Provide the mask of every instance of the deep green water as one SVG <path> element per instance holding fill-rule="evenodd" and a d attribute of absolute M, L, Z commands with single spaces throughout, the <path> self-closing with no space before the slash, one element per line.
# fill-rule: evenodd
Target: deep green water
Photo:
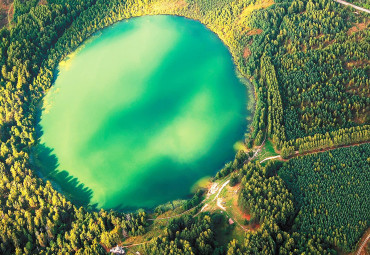
<path fill-rule="evenodd" d="M 54 85 L 45 98 L 40 124 L 43 133 L 35 160 L 41 166 L 41 173 L 76 202 L 82 204 L 94 204 L 98 207 L 128 210 L 139 208 L 151 208 L 167 201 L 185 197 L 190 194 L 191 186 L 202 177 L 213 175 L 228 161 L 233 159 L 234 153 L 233 144 L 242 139 L 247 122 L 247 89 L 236 76 L 230 53 L 218 37 L 198 22 L 175 16 L 147 16 L 120 22 L 104 30 L 86 42 L 66 63 L 59 65 L 59 73 Z"/>

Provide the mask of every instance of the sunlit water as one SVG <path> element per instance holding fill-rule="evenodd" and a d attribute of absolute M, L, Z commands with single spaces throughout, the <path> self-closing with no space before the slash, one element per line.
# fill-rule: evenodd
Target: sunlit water
<path fill-rule="evenodd" d="M 246 128 L 246 88 L 236 76 L 230 53 L 218 37 L 198 22 L 179 17 L 167 16 L 146 16 L 118 23 L 100 32 L 86 43 L 68 60 L 59 66 L 59 74 L 53 87 L 45 98 L 40 124 L 42 130 L 41 143 L 47 147 L 40 150 L 36 158 L 40 162 L 43 175 L 51 180 L 75 201 L 94 204 L 98 207 L 128 210 L 141 207 L 150 208 L 162 203 L 189 195 L 192 185 L 202 177 L 215 174 L 227 161 L 232 160 L 235 153 L 233 144 L 243 138 L 243 133 Z"/>

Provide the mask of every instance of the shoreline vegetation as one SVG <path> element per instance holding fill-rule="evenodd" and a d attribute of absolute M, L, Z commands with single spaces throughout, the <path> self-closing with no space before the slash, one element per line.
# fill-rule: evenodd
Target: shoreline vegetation
<path fill-rule="evenodd" d="M 10 30 L 1 29 L 1 100 L 0 207 L 1 224 L 0 249 L 3 254 L 63 253 L 76 254 L 106 254 L 106 248 L 134 240 L 151 241 L 143 246 L 129 247 L 130 251 L 148 254 L 329 254 L 348 253 L 354 250 L 362 235 L 370 225 L 368 217 L 370 211 L 368 198 L 369 190 L 369 144 L 365 144 L 297 157 L 285 162 L 270 160 L 262 165 L 254 161 L 247 163 L 255 148 L 267 140 L 280 155 L 288 157 L 297 151 L 306 152 L 341 145 L 369 141 L 369 38 L 370 30 L 366 28 L 347 34 L 354 24 L 365 23 L 368 18 L 329 0 L 316 0 L 238 1 L 220 0 L 212 2 L 200 0 L 176 1 L 115 1 L 91 0 L 79 1 L 49 0 L 47 5 L 37 5 L 39 1 L 29 1 L 23 6 L 21 0 L 14 4 L 15 21 Z M 35 170 L 30 164 L 30 149 L 37 143 L 35 134 L 36 106 L 53 83 L 53 73 L 59 62 L 95 32 L 120 20 L 149 14 L 178 15 L 197 20 L 215 32 L 230 49 L 233 59 L 243 75 L 249 77 L 254 87 L 256 103 L 252 125 L 245 144 L 251 151 L 239 151 L 234 159 L 215 175 L 215 182 L 230 178 L 229 186 L 220 192 L 223 199 L 195 217 L 183 216 L 159 224 L 150 224 L 145 211 L 127 214 L 102 210 L 96 212 L 74 205 L 54 189 L 49 182 L 45 183 L 34 175 Z M 231 223 L 230 219 L 241 216 L 232 214 L 235 202 L 251 219 L 238 223 L 244 226 L 258 226 L 252 231 L 244 232 Z M 188 210 L 202 201 L 202 191 L 173 211 Z M 349 219 L 358 221 L 350 225 L 341 223 Z M 339 200 L 331 202 L 333 193 Z M 158 211 L 157 216 L 167 212 Z M 350 200 L 342 200 L 349 195 Z"/>

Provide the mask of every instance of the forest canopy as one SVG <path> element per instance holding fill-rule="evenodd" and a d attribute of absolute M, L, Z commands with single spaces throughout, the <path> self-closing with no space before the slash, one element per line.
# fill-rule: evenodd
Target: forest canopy
<path fill-rule="evenodd" d="M 370 225 L 370 199 L 368 195 L 370 191 L 370 178 L 369 174 L 370 170 L 370 145 L 366 144 L 347 148 L 338 149 L 322 153 L 305 156 L 292 159 L 279 170 L 279 175 L 285 182 L 288 188 L 293 193 L 295 207 L 300 209 L 296 218 L 295 217 L 293 228 L 298 232 L 310 235 L 315 235 L 319 238 L 346 251 L 350 251 L 361 237 L 363 233 Z"/>
<path fill-rule="evenodd" d="M 150 232 L 150 225 L 147 212 L 123 213 L 79 207 L 73 204 L 48 181 L 37 176 L 37 170 L 32 163 L 32 149 L 38 142 L 36 130 L 39 103 L 52 85 L 58 63 L 94 33 L 120 20 L 143 15 L 168 14 L 179 15 L 200 21 L 217 34 L 229 48 L 238 70 L 253 83 L 256 97 L 256 104 L 253 121 L 246 131 L 246 146 L 261 145 L 267 139 L 271 140 L 284 157 L 341 146 L 367 142 L 370 138 L 369 100 L 370 68 L 370 23 L 365 15 L 357 14 L 331 0 L 219 0 L 215 1 L 201 0 L 64 0 L 32 1 L 14 0 L 14 20 L 0 32 L 0 254 L 102 254 L 122 240 Z M 345 251 L 353 250 L 360 237 L 369 226 L 369 144 L 292 158 L 282 166 L 278 164 L 261 165 L 257 162 L 247 163 L 252 156 L 241 152 L 215 176 L 223 179 L 233 173 L 233 183 L 240 181 L 239 206 L 251 214 L 261 227 L 254 232 L 246 232 L 241 241 L 233 240 L 225 244 L 215 242 L 216 227 L 223 219 L 205 214 L 195 218 L 185 216 L 169 222 L 165 236 L 153 239 L 154 245 L 145 245 L 145 251 L 154 254 L 276 254 L 335 254 L 338 247 Z M 198 206 L 202 196 L 198 194 L 183 207 Z"/>

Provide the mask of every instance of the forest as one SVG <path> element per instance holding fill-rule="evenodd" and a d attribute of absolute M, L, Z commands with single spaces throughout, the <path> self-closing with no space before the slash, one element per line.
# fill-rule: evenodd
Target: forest
<path fill-rule="evenodd" d="M 366 0 L 350 0 L 346 1 L 349 2 L 360 7 L 367 8 L 365 9 L 370 9 L 370 3 Z"/>
<path fill-rule="evenodd" d="M 271 162 L 264 167 L 257 163 L 249 163 L 242 171 L 241 185 L 242 189 L 239 195 L 239 205 L 253 216 L 252 220 L 261 223 L 260 228 L 254 232 L 246 232 L 243 243 L 233 242 L 229 244 L 227 254 L 326 254 L 335 254 L 335 251 L 325 242 L 314 236 L 312 232 L 306 233 L 301 233 L 292 228 L 292 222 L 294 222 L 297 208 L 295 204 L 293 195 L 288 189 L 284 181 L 280 176 L 275 174 L 281 167 L 281 163 Z"/>
<path fill-rule="evenodd" d="M 313 233 L 318 238 L 341 248 L 346 251 L 350 251 L 351 249 L 360 238 L 365 230 L 369 227 L 370 211 L 370 199 L 367 195 L 370 191 L 370 175 L 369 177 L 370 165 L 369 159 L 370 151 L 370 144 L 364 144 L 364 145 L 349 147 L 292 159 L 279 170 L 279 176 L 285 181 L 286 185 L 293 195 L 295 208 L 299 210 L 297 216 L 294 221 L 293 229 L 300 233 L 308 234 Z"/>
<path fill-rule="evenodd" d="M 13 21 L 0 30 L 0 247 L 0 254 L 106 254 L 106 250 L 128 237 L 139 236 L 150 231 L 147 212 L 126 213 L 91 209 L 74 205 L 48 181 L 39 177 L 32 158 L 32 148 L 38 143 L 36 131 L 38 106 L 52 84 L 58 63 L 95 32 L 118 21 L 136 16 L 160 14 L 175 14 L 198 20 L 214 31 L 229 48 L 238 70 L 252 82 L 257 97 L 253 121 L 246 131 L 246 147 L 261 145 L 265 139 L 271 139 L 284 158 L 292 157 L 296 152 L 303 153 L 346 145 L 368 142 L 370 138 L 369 100 L 370 68 L 370 24 L 366 15 L 356 14 L 331 0 L 243 0 L 239 1 L 225 0 L 210 1 L 204 0 L 171 1 L 163 0 L 58 0 L 38 1 L 15 0 Z M 299 254 L 337 254 L 336 248 L 346 251 L 352 251 L 365 230 L 369 227 L 370 209 L 367 195 L 369 187 L 369 144 L 293 158 L 283 164 L 272 162 L 263 167 L 257 162 L 246 163 L 252 155 L 239 152 L 234 160 L 217 173 L 215 179 L 226 178 L 232 173 L 234 185 L 240 181 L 239 206 L 261 226 L 257 230 L 245 233 L 242 242 L 233 240 L 225 244 L 216 242 L 213 237 L 217 234 L 217 225 L 226 219 L 217 215 L 201 214 L 197 217 L 182 216 L 169 222 L 164 235 L 145 245 L 144 250 L 149 254 Z M 197 193 L 195 197 L 184 205 L 184 210 L 197 205 L 201 200 L 202 193 Z"/>
<path fill-rule="evenodd" d="M 265 46 L 261 46 L 261 41 L 257 42 L 259 35 L 255 36 L 248 47 L 252 53 L 246 61 L 246 73 L 256 76 L 255 86 L 260 87 L 258 91 L 267 103 L 261 103 L 257 106 L 253 132 L 249 134 L 251 138 L 258 138 L 258 132 L 267 128 L 267 135 L 277 143 L 277 148 L 299 150 L 304 138 L 314 141 L 324 148 L 338 146 L 343 132 L 356 136 L 359 142 L 368 140 L 369 108 L 368 86 L 369 82 L 369 29 L 364 29 L 369 25 L 366 17 L 356 16 L 342 9 L 335 8 L 336 4 L 332 1 L 323 1 L 311 2 L 293 1 L 287 10 L 288 16 L 281 10 L 271 8 L 269 12 L 274 12 L 273 21 L 269 24 L 262 18 L 256 20 L 256 26 L 264 30 L 269 29 L 280 33 L 269 33 L 275 37 L 266 36 L 262 39 Z M 265 47 L 264 55 L 269 51 L 271 60 L 267 63 L 261 52 L 257 55 L 258 47 Z M 348 19 L 362 24 L 362 29 L 352 26 Z M 275 75 L 268 77 L 263 77 L 267 73 L 266 68 Z M 281 98 L 282 103 L 273 103 L 274 97 Z M 265 83 L 270 84 L 276 83 L 280 86 L 266 86 Z M 264 72 L 260 75 L 258 62 Z M 319 148 L 311 146 L 307 150 L 314 150 Z M 326 136 L 332 136 L 329 142 Z M 314 135 L 323 135 L 321 138 Z"/>

